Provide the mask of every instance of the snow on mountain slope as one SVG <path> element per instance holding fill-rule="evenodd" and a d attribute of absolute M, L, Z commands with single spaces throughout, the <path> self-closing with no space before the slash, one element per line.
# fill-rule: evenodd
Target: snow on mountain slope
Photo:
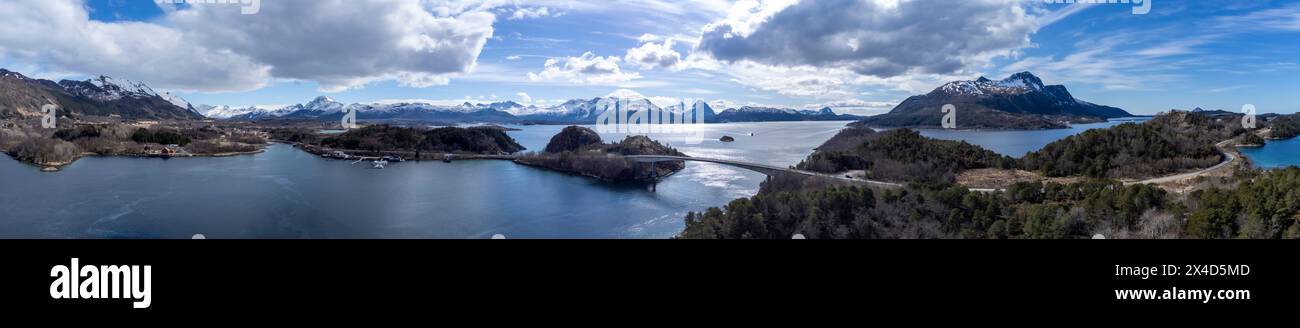
<path fill-rule="evenodd" d="M 202 114 L 199 110 L 190 103 L 184 99 L 178 96 L 174 95 L 169 92 L 165 92 L 157 96 L 177 106 L 182 108 L 187 109 L 197 114 Z"/>
<path fill-rule="evenodd" d="M 1039 78 L 1028 72 L 1020 72 L 1000 81 L 993 81 L 983 77 L 973 81 L 958 81 L 950 82 L 942 86 L 937 90 L 952 95 L 961 95 L 978 96 L 1002 94 L 1021 94 L 1036 91 L 1042 91 L 1045 87 Z"/>
<path fill-rule="evenodd" d="M 282 107 L 277 108 L 271 107 L 257 106 L 241 107 L 221 106 L 201 105 L 196 109 L 205 117 L 217 119 L 227 119 L 238 116 L 254 114 L 263 117 L 275 116 Z"/>

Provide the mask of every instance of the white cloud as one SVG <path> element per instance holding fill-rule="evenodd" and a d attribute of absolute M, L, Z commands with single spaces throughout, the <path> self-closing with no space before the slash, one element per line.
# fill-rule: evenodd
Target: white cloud
<path fill-rule="evenodd" d="M 804 109 L 817 110 L 828 107 L 837 113 L 841 114 L 862 115 L 873 115 L 885 113 L 897 106 L 898 102 L 867 101 L 859 99 L 845 99 L 847 100 L 832 101 L 828 102 L 804 105 Z"/>
<path fill-rule="evenodd" d="M 1185 55 L 1197 53 L 1196 47 L 1221 36 L 1204 35 L 1191 38 L 1166 40 L 1167 36 L 1140 36 L 1136 35 L 1108 36 L 1084 39 L 1075 44 L 1075 52 L 1059 56 L 1050 55 L 1026 57 L 1002 67 L 1000 73 L 1007 74 L 1023 71 L 1032 71 L 1046 81 L 1056 81 L 1073 85 L 1095 85 L 1107 90 L 1144 90 L 1159 89 L 1174 85 L 1190 67 L 1203 66 L 1207 63 L 1188 60 Z"/>
<path fill-rule="evenodd" d="M 767 65 L 847 69 L 862 75 L 885 78 L 909 74 L 952 74 L 989 63 L 993 58 L 1015 54 L 1017 50 L 1030 45 L 1029 35 L 1038 29 L 1038 19 L 1027 11 L 1021 0 L 971 0 L 959 1 L 937 0 L 895 1 L 797 1 L 785 0 L 759 1 L 748 0 L 737 3 L 725 19 L 706 25 L 695 50 L 725 62 L 750 61 Z"/>
<path fill-rule="evenodd" d="M 688 58 L 691 67 L 707 69 L 730 77 L 730 81 L 759 91 L 770 92 L 793 97 L 807 97 L 823 99 L 840 99 L 851 98 L 858 95 L 858 90 L 864 87 L 882 88 L 915 94 L 928 91 L 945 82 L 961 79 L 966 76 L 937 74 L 915 74 L 896 76 L 885 78 L 861 75 L 847 69 L 839 68 L 819 68 L 806 65 L 793 67 L 766 65 L 747 60 L 730 63 L 712 62 L 708 59 L 696 58 Z"/>
<path fill-rule="evenodd" d="M 635 64 L 644 69 L 652 69 L 657 67 L 675 70 L 680 69 L 679 65 L 682 61 L 681 54 L 672 49 L 673 43 L 673 39 L 667 39 L 663 43 L 659 44 L 651 42 L 646 43 L 636 48 L 629 49 L 624 58 L 627 62 Z"/>
<path fill-rule="evenodd" d="M 691 88 L 687 89 L 679 90 L 684 93 L 701 95 L 718 94 L 721 92 L 713 90 L 698 88 Z"/>
<path fill-rule="evenodd" d="M 158 22 L 92 22 L 82 0 L 7 0 L 0 9 L 0 55 L 17 60 L 37 62 L 53 71 L 72 71 L 87 75 L 104 74 L 145 81 L 160 88 L 190 91 L 245 91 L 261 88 L 274 79 L 316 81 L 324 91 L 339 91 L 382 80 L 394 80 L 402 85 L 418 87 L 447 84 L 451 76 L 471 72 L 487 39 L 492 36 L 495 17 L 487 11 L 435 12 L 426 11 L 421 0 L 288 0 L 264 1 L 258 15 L 240 15 L 238 6 L 193 6 L 179 10 L 168 6 Z M 353 19 L 362 12 L 367 19 Z"/>
<path fill-rule="evenodd" d="M 517 61 L 522 59 L 522 56 L 516 55 L 512 55 L 505 58 L 508 60 L 513 61 Z"/>
<path fill-rule="evenodd" d="M 577 57 L 550 58 L 545 62 L 543 71 L 536 73 L 528 73 L 528 79 L 535 82 L 546 81 L 563 80 L 578 84 L 610 84 L 630 81 L 641 78 L 641 74 L 634 72 L 623 72 L 619 65 L 619 58 L 611 56 L 607 57 L 598 56 L 591 52 L 587 52 Z"/>
<path fill-rule="evenodd" d="M 654 34 L 646 33 L 637 38 L 638 42 L 641 43 L 646 43 L 655 42 L 661 39 L 660 38 L 660 37 Z"/>
<path fill-rule="evenodd" d="M 0 8 L 0 57 L 30 63 L 46 71 L 65 72 L 89 75 L 106 75 L 143 81 L 159 88 L 192 91 L 245 91 L 259 88 L 267 84 L 271 78 L 269 66 L 244 54 L 204 45 L 182 30 L 151 23 L 107 23 L 90 20 L 88 13 L 81 1 L 65 0 L 6 0 Z"/>
<path fill-rule="evenodd" d="M 533 19 L 549 17 L 559 17 L 565 14 L 561 11 L 553 10 L 547 7 L 539 7 L 533 8 L 519 7 L 514 9 L 513 13 L 506 19 L 510 20 Z"/>
<path fill-rule="evenodd" d="M 519 98 L 521 104 L 528 105 L 533 103 L 533 98 L 528 94 L 524 92 L 519 92 L 515 95 Z"/>
<path fill-rule="evenodd" d="M 264 2 L 258 15 L 243 15 L 227 6 L 194 6 L 190 9 L 178 11 L 168 17 L 198 43 L 241 54 L 272 67 L 271 73 L 278 78 L 318 81 L 326 91 L 338 91 L 381 80 L 396 80 L 403 85 L 418 87 L 447 84 L 449 75 L 469 73 L 477 63 L 477 58 L 493 31 L 494 15 L 483 11 L 472 11 L 449 16 L 439 16 L 424 9 L 419 0 L 352 1 L 348 0 L 282 0 Z M 352 19 L 362 12 L 368 19 Z"/>
<path fill-rule="evenodd" d="M 810 109 L 818 109 L 826 107 L 835 108 L 861 108 L 884 109 L 891 109 L 899 104 L 895 102 L 867 101 L 858 99 L 848 99 L 844 100 L 805 105 L 804 107 Z"/>
<path fill-rule="evenodd" d="M 1277 8 L 1272 8 L 1251 12 L 1243 15 L 1219 17 L 1215 19 L 1217 27 L 1217 29 L 1236 31 L 1269 30 L 1288 31 L 1300 31 L 1300 3 L 1296 4 L 1292 4 Z"/>

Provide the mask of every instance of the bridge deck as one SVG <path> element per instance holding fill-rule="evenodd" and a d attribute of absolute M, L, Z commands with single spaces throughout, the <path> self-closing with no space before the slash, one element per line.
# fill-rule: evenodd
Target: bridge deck
<path fill-rule="evenodd" d="M 791 174 L 827 178 L 856 183 L 863 183 L 871 185 L 895 188 L 900 188 L 904 185 L 894 183 L 862 179 L 858 179 L 832 174 L 826 174 L 762 164 L 728 160 L 690 157 L 659 155 L 631 155 L 625 157 L 631 161 L 651 163 L 669 161 L 688 161 L 712 163 L 726 165 L 754 171 L 765 174 L 770 176 L 778 174 Z"/>

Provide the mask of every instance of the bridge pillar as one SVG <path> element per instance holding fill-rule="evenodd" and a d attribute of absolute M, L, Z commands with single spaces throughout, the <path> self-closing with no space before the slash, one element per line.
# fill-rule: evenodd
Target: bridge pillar
<path fill-rule="evenodd" d="M 658 175 L 656 163 L 649 163 L 648 166 L 651 173 L 651 190 L 652 194 L 657 192 L 657 185 L 659 181 L 659 177 Z"/>

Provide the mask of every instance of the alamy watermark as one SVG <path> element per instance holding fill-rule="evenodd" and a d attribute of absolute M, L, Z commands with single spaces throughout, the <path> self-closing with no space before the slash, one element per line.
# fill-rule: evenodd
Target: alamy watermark
<path fill-rule="evenodd" d="M 151 265 L 85 265 L 79 262 L 79 258 L 70 258 L 70 265 L 57 265 L 51 268 L 49 276 L 54 279 L 51 283 L 49 289 L 49 296 L 55 300 L 89 300 L 120 299 L 132 301 L 133 309 L 143 309 L 151 307 Z"/>
<path fill-rule="evenodd" d="M 350 107 L 344 110 L 346 111 L 342 117 L 341 124 L 343 129 L 348 130 L 357 128 L 357 109 Z"/>
<path fill-rule="evenodd" d="M 161 4 L 178 4 L 201 5 L 241 5 L 241 14 L 248 15 L 256 14 L 260 12 L 261 4 L 261 0 L 155 0 L 156 3 Z"/>
<path fill-rule="evenodd" d="M 1045 3 L 1052 4 L 1073 4 L 1077 3 L 1090 4 L 1133 4 L 1132 14 L 1137 15 L 1146 15 L 1151 11 L 1152 1 L 1154 0 L 1044 0 Z"/>
<path fill-rule="evenodd" d="M 945 114 L 942 119 L 941 124 L 942 128 L 947 129 L 957 129 L 956 115 L 957 117 L 957 109 L 955 105 L 950 104 L 946 104 L 940 109 Z"/>
<path fill-rule="evenodd" d="M 672 134 L 681 135 L 685 144 L 701 144 L 704 139 L 703 130 L 697 125 L 706 123 L 704 110 L 696 108 L 687 109 L 683 101 L 681 108 L 682 112 L 677 112 L 660 108 L 656 106 L 640 106 L 643 102 L 634 103 L 630 101 L 620 99 L 615 102 L 613 109 L 607 109 L 596 118 L 595 129 L 598 133 L 621 133 L 646 135 L 655 134 Z"/>
<path fill-rule="evenodd" d="M 1242 113 L 1245 114 L 1242 120 L 1242 124 L 1243 128 L 1248 129 L 1255 129 L 1257 125 L 1257 112 L 1256 107 L 1252 104 L 1245 104 L 1242 108 Z"/>
<path fill-rule="evenodd" d="M 59 107 L 53 104 L 47 104 L 42 106 L 41 113 L 42 111 L 41 127 L 47 129 L 53 129 L 57 128 L 57 111 Z"/>

